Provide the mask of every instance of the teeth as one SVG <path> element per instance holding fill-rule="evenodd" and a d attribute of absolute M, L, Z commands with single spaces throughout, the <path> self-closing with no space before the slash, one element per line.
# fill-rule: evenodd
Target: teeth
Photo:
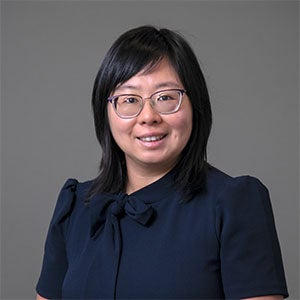
<path fill-rule="evenodd" d="M 142 141 L 149 142 L 161 140 L 163 137 L 164 136 L 151 136 L 147 137 L 144 137 L 138 138 Z"/>

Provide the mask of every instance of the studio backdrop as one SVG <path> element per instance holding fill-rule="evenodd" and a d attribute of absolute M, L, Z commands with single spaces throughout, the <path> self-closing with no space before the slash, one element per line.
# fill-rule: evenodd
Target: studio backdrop
<path fill-rule="evenodd" d="M 95 137 L 90 103 L 93 82 L 101 61 L 113 41 L 122 33 L 130 28 L 146 24 L 173 29 L 184 35 L 195 51 L 206 78 L 211 98 L 214 120 L 208 151 L 208 162 L 233 176 L 249 174 L 257 177 L 269 188 L 280 242 L 291 299 L 299 299 L 299 112 L 299 1 L 5 1 L 1 2 L 1 228 L 1 299 L 34 299 L 35 286 L 41 267 L 45 237 L 59 190 L 67 178 L 73 177 L 83 181 L 96 176 L 101 153 Z"/>

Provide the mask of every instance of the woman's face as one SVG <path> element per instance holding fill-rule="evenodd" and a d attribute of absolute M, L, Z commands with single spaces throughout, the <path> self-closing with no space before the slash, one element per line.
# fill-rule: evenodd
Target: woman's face
<path fill-rule="evenodd" d="M 112 104 L 108 103 L 108 115 L 111 132 L 116 142 L 125 155 L 127 169 L 138 167 L 149 171 L 153 168 L 158 168 L 165 171 L 170 170 L 177 162 L 190 137 L 192 129 L 192 109 L 191 104 L 186 94 L 183 94 L 183 98 L 182 103 L 178 111 L 172 114 L 165 115 L 157 113 L 152 107 L 149 100 L 146 100 L 143 108 L 141 112 L 137 117 L 130 119 L 122 119 L 114 111 Z M 135 94 L 147 98 L 157 91 L 165 89 L 183 89 L 183 86 L 176 72 L 165 58 L 150 72 L 143 73 L 142 71 L 121 85 L 117 87 L 113 95 L 126 94 Z"/>

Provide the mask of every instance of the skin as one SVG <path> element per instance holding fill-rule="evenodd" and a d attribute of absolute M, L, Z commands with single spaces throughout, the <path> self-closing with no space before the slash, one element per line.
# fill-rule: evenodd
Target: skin
<path fill-rule="evenodd" d="M 182 104 L 178 112 L 168 115 L 162 115 L 154 111 L 147 99 L 143 109 L 138 117 L 131 119 L 123 119 L 117 116 L 113 109 L 112 105 L 108 103 L 108 110 L 109 122 L 112 134 L 116 142 L 125 154 L 128 176 L 127 193 L 131 193 L 155 181 L 172 169 L 178 160 L 181 153 L 188 141 L 192 130 L 192 108 L 188 97 L 184 94 Z M 160 90 L 171 88 L 184 88 L 176 72 L 170 65 L 167 60 L 163 60 L 151 73 L 146 73 L 141 72 L 134 76 L 115 90 L 114 95 L 126 93 L 131 93 L 140 95 L 145 98 Z M 278 295 L 271 295 L 267 296 L 246 298 L 243 300 L 281 300 L 284 298 Z M 156 142 L 144 142 L 139 139 L 140 137 L 161 135 L 165 137 L 161 140 Z M 35 300 L 48 300 L 38 294 Z"/>
<path fill-rule="evenodd" d="M 130 119 L 123 119 L 118 116 L 113 109 L 112 105 L 108 104 L 108 110 L 109 122 L 112 134 L 117 144 L 121 148 L 125 155 L 128 176 L 127 193 L 131 193 L 153 182 L 171 170 L 177 162 L 182 151 L 189 140 L 192 128 L 192 109 L 191 104 L 186 94 L 184 94 L 182 103 L 180 108 L 176 113 L 165 115 L 157 113 L 152 107 L 149 100 L 147 100 L 141 112 L 136 118 Z M 114 95 L 130 93 L 141 95 L 142 97 L 147 98 L 155 92 L 165 89 L 178 88 L 183 89 L 183 85 L 179 79 L 177 73 L 170 65 L 167 60 L 163 60 L 149 73 L 141 72 L 131 78 L 120 86 L 114 91 Z M 163 136 L 162 140 L 151 142 L 147 142 L 140 139 L 147 136 Z"/>

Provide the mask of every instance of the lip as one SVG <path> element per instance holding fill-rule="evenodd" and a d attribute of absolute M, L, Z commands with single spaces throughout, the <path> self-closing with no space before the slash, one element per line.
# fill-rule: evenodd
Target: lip
<path fill-rule="evenodd" d="M 160 145 L 164 142 L 164 140 L 167 135 L 168 134 L 162 133 L 148 133 L 137 137 L 138 141 L 142 144 L 148 147 L 156 147 Z"/>
<path fill-rule="evenodd" d="M 164 136 L 162 135 L 158 136 L 154 136 L 140 137 L 138 139 L 144 142 L 155 142 L 160 140 L 164 138 Z"/>
<path fill-rule="evenodd" d="M 152 133 L 147 133 L 136 137 L 140 140 L 151 139 L 151 138 L 155 140 L 153 141 L 162 139 L 167 135 L 166 133 L 158 132 L 150 132 Z"/>

